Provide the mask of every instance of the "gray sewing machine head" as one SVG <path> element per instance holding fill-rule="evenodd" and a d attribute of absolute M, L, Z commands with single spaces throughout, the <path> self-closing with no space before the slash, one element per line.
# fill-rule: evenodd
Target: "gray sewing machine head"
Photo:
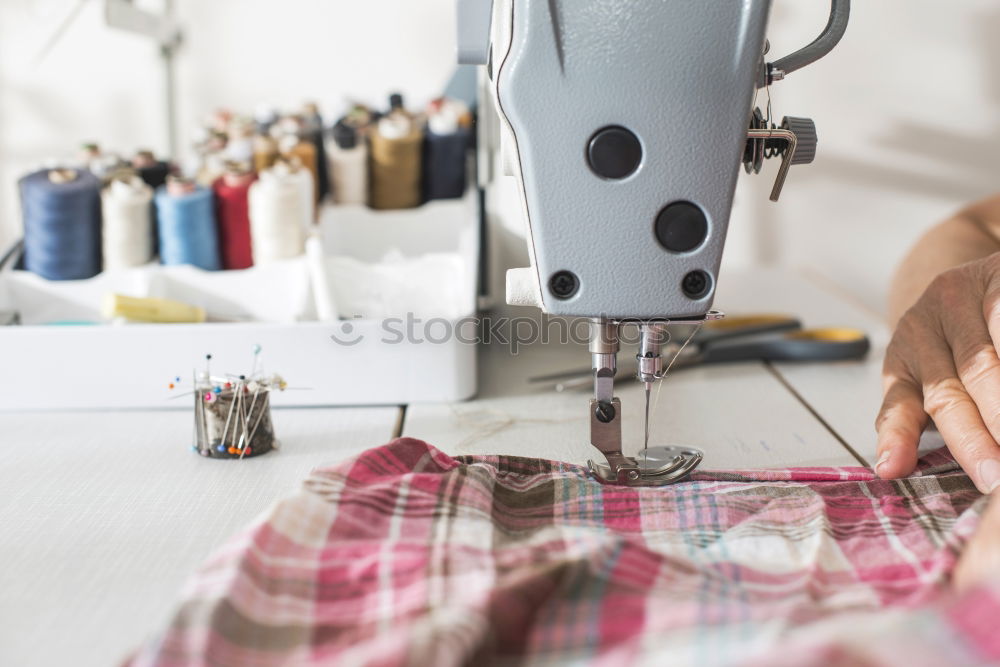
<path fill-rule="evenodd" d="M 661 352 L 669 324 L 701 322 L 722 316 L 711 310 L 739 168 L 758 172 L 765 157 L 781 156 L 782 164 L 770 199 L 777 200 L 790 165 L 812 162 L 816 144 L 815 128 L 810 120 L 786 117 L 778 127 L 752 106 L 755 91 L 828 54 L 843 35 L 849 15 L 849 0 L 833 0 L 827 29 L 807 47 L 775 62 L 767 63 L 765 34 L 771 0 L 700 2 L 677 0 L 459 0 L 459 61 L 486 65 L 501 120 L 501 148 L 506 172 L 518 178 L 529 229 L 530 267 L 508 271 L 508 303 L 537 306 L 551 314 L 592 318 L 591 347 L 596 393 L 591 402 L 591 441 L 608 461 L 590 466 L 602 481 L 634 485 L 659 485 L 681 478 L 701 461 L 697 451 L 661 447 L 640 461 L 622 454 L 619 402 L 613 395 L 619 325 L 632 322 L 640 326 L 639 377 L 648 387 L 665 372 Z"/>

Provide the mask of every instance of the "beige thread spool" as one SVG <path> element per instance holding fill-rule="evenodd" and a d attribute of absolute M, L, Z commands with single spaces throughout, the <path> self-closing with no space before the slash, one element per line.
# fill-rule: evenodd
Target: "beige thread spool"
<path fill-rule="evenodd" d="M 363 205 L 368 203 L 369 190 L 368 183 L 368 149 L 364 138 L 357 129 L 351 127 L 342 121 L 335 126 L 327 147 L 331 190 L 335 203 L 343 205 Z"/>
<path fill-rule="evenodd" d="M 415 122 L 406 115 L 394 113 L 382 119 L 370 134 L 370 206 L 375 209 L 384 210 L 412 208 L 421 205 L 422 163 L 423 133 Z"/>

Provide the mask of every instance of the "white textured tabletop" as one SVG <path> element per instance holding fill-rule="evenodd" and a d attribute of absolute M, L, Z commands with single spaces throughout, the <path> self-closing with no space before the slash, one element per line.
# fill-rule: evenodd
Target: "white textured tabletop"
<path fill-rule="evenodd" d="M 424 439 L 450 454 L 506 453 L 583 462 L 592 455 L 587 440 L 587 393 L 560 394 L 526 381 L 531 376 L 586 366 L 590 360 L 584 347 L 534 345 L 514 355 L 503 345 L 486 346 L 480 354 L 480 396 L 461 404 L 275 411 L 275 424 L 282 450 L 237 464 L 199 459 L 188 451 L 191 415 L 182 411 L 158 412 L 0 413 L 0 592 L 0 665 L 114 665 L 167 620 L 183 581 L 218 545 L 295 487 L 313 468 L 337 462 L 401 434 Z M 653 414 L 652 444 L 691 444 L 706 451 L 705 466 L 716 468 L 870 464 L 874 450 L 873 418 L 878 407 L 880 361 L 888 333 L 876 316 L 856 306 L 830 286 L 793 272 L 775 270 L 725 276 L 715 306 L 730 313 L 779 312 L 799 316 L 807 327 L 853 326 L 865 329 L 874 341 L 869 361 L 803 365 L 750 363 L 681 370 L 665 380 Z M 638 385 L 622 386 L 618 393 L 623 402 L 626 448 L 637 449 L 642 427 L 642 395 Z"/>

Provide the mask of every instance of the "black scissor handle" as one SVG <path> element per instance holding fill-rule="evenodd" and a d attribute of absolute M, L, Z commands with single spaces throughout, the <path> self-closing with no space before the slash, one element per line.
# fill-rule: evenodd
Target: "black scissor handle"
<path fill-rule="evenodd" d="M 718 363 L 755 360 L 762 361 L 793 361 L 798 362 L 856 360 L 864 358 L 870 349 L 870 341 L 864 332 L 856 329 L 842 328 L 828 328 L 787 332 L 779 335 L 767 334 L 748 338 L 723 340 L 706 343 L 701 350 L 701 363 Z"/>

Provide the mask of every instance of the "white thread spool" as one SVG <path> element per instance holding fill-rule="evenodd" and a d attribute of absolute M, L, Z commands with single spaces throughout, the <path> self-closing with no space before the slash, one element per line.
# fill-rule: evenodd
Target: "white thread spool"
<path fill-rule="evenodd" d="M 297 183 L 302 200 L 302 216 L 301 221 L 303 234 L 303 238 L 307 237 L 315 227 L 316 218 L 315 181 L 312 172 L 301 164 L 295 157 L 290 162 L 283 160 L 279 161 L 270 170 Z"/>
<path fill-rule="evenodd" d="M 342 124 L 334 126 L 333 137 L 327 142 L 327 149 L 331 189 L 335 203 L 343 205 L 364 205 L 368 203 L 368 151 L 364 139 L 356 129 Z"/>
<path fill-rule="evenodd" d="M 102 235 L 103 265 L 104 271 L 144 265 L 152 259 L 153 245 L 152 189 L 136 176 L 132 176 L 127 179 L 115 179 L 102 191 L 102 214 L 103 218 Z"/>
<path fill-rule="evenodd" d="M 311 143 L 304 142 L 296 135 L 286 135 L 279 142 L 279 149 L 284 159 L 284 167 L 290 170 L 300 182 L 303 194 L 308 200 L 304 203 L 309 215 L 305 220 L 303 231 L 308 234 L 315 222 L 315 194 L 317 186 L 316 151 Z M 300 149 L 313 156 L 311 165 L 304 164 L 300 157 Z M 277 163 L 274 167 L 280 167 Z"/>
<path fill-rule="evenodd" d="M 295 170 L 284 163 L 279 163 L 274 167 L 262 172 L 258 181 L 253 184 L 249 191 L 249 213 L 254 264 L 258 265 L 303 255 L 305 232 L 312 219 L 312 176 L 304 169 Z"/>

